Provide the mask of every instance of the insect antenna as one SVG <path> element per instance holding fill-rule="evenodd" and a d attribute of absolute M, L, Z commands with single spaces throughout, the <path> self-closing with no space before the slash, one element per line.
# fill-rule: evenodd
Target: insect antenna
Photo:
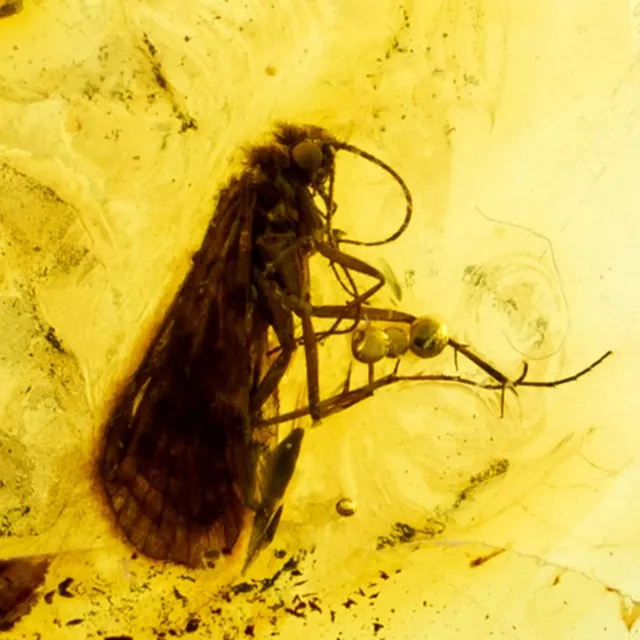
<path fill-rule="evenodd" d="M 392 176 L 402 189 L 406 202 L 406 210 L 405 217 L 398 230 L 384 240 L 376 241 L 362 241 L 346 238 L 342 232 L 333 229 L 332 220 L 338 205 L 334 202 L 335 164 L 332 164 L 329 176 L 328 192 L 324 191 L 321 186 L 316 189 L 325 205 L 327 211 L 323 215 L 325 222 L 325 231 L 327 244 L 339 250 L 339 244 L 349 244 L 365 246 L 379 246 L 387 244 L 399 238 L 407 228 L 412 217 L 413 205 L 412 197 L 407 185 L 399 174 L 390 166 L 375 156 L 348 143 L 335 141 L 332 145 L 335 150 L 343 150 L 363 158 L 379 167 Z M 347 294 L 353 298 L 358 297 L 358 291 L 347 267 L 341 265 L 340 269 L 347 280 L 348 286 L 343 280 L 334 261 L 330 260 L 330 267 L 340 285 Z"/>
<path fill-rule="evenodd" d="M 340 238 L 339 243 L 367 246 L 379 246 L 387 244 L 399 238 L 407 228 L 412 218 L 413 206 L 412 196 L 405 182 L 399 174 L 390 166 L 375 156 L 348 143 L 344 142 L 335 142 L 334 147 L 338 150 L 343 150 L 361 157 L 378 166 L 391 175 L 398 184 L 402 190 L 406 201 L 406 208 L 405 217 L 399 228 L 392 234 L 383 240 L 377 241 L 362 241 L 345 238 Z M 332 191 L 332 184 L 330 179 L 330 194 Z"/>

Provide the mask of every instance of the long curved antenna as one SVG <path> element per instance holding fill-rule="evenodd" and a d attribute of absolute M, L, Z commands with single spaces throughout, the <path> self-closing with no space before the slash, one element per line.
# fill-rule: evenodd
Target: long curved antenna
<path fill-rule="evenodd" d="M 378 241 L 362 241 L 340 238 L 339 242 L 342 243 L 365 246 L 380 246 L 392 242 L 402 235 L 407 228 L 412 217 L 413 207 L 413 203 L 411 194 L 406 184 L 399 174 L 391 167 L 376 157 L 352 145 L 342 142 L 337 142 L 332 145 L 337 149 L 346 151 L 360 156 L 378 166 L 391 175 L 401 188 L 404 194 L 407 206 L 404 220 L 398 230 L 384 240 Z"/>

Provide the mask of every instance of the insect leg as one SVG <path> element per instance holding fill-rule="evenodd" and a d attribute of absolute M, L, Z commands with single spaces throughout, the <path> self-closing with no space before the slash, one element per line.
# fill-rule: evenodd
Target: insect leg
<path fill-rule="evenodd" d="M 312 322 L 309 304 L 305 304 L 302 300 L 291 297 L 284 303 L 288 308 L 299 316 L 301 320 L 303 333 L 302 338 L 305 352 L 307 383 L 308 390 L 309 412 L 314 420 L 320 420 L 320 415 L 316 408 L 320 401 L 318 362 L 317 341 Z M 297 343 L 292 330 L 291 337 L 291 344 L 294 348 Z M 278 379 L 282 377 L 284 370 Z"/>
<path fill-rule="evenodd" d="M 457 352 L 461 353 L 498 382 L 504 387 L 514 386 L 512 382 L 505 375 L 461 343 L 447 337 L 447 343 Z M 413 324 L 421 319 L 413 315 L 390 309 L 372 307 L 365 307 L 360 313 L 365 316 L 368 321 L 380 321 L 407 324 Z M 341 319 L 358 317 L 356 309 L 351 308 L 347 305 L 326 305 L 313 307 L 312 316 L 320 318 L 337 318 Z M 335 322 L 327 333 L 331 333 L 336 324 Z M 418 353 L 419 357 L 425 357 Z"/>
<path fill-rule="evenodd" d="M 257 269 L 254 273 L 254 281 L 257 287 L 260 297 L 267 305 L 273 319 L 272 326 L 280 344 L 280 351 L 255 390 L 251 395 L 250 406 L 250 411 L 252 415 L 259 411 L 269 397 L 273 394 L 285 373 L 291 359 L 293 352 L 296 348 L 293 321 L 291 311 L 283 305 L 281 297 L 275 289 Z"/>
<path fill-rule="evenodd" d="M 415 315 L 391 309 L 378 307 L 372 307 L 366 306 L 361 313 L 357 313 L 357 309 L 347 307 L 349 305 L 320 305 L 312 307 L 312 316 L 319 318 L 325 318 L 330 319 L 340 317 L 344 319 L 358 319 L 363 316 L 370 321 L 375 321 L 406 324 L 410 324 L 418 318 Z"/>
<path fill-rule="evenodd" d="M 398 363 L 393 373 L 378 379 L 373 382 L 349 391 L 340 393 L 321 401 L 317 407 L 322 418 L 326 417 L 356 404 L 372 396 L 377 389 L 387 386 L 396 382 L 409 380 L 453 382 L 482 388 L 486 387 L 483 383 L 457 376 L 441 374 L 425 374 L 417 376 L 397 376 Z M 254 426 L 260 427 L 267 426 L 303 417 L 309 414 L 309 407 L 302 407 L 297 409 L 266 420 L 261 421 Z"/>
<path fill-rule="evenodd" d="M 287 368 L 297 344 L 294 331 L 291 313 L 293 312 L 301 318 L 306 361 L 308 394 L 311 415 L 316 419 L 315 407 L 320 400 L 318 365 L 317 343 L 310 313 L 311 306 L 303 300 L 306 296 L 304 292 L 299 296 L 286 295 L 256 270 L 254 274 L 254 280 L 262 298 L 268 306 L 273 318 L 272 326 L 280 342 L 281 350 L 253 394 L 251 400 L 251 410 L 252 414 L 258 411 L 270 395 L 275 391 Z M 303 285 L 303 290 L 308 288 Z"/>
<path fill-rule="evenodd" d="M 386 282 L 385 276 L 377 269 L 365 262 L 353 256 L 348 255 L 324 242 L 317 242 L 315 248 L 319 253 L 333 263 L 338 264 L 346 270 L 348 269 L 372 277 L 378 281 L 364 292 L 355 297 L 345 305 L 335 308 L 340 309 L 335 317 L 336 319 L 332 326 L 325 332 L 318 335 L 319 339 L 335 332 L 341 321 L 348 317 L 359 319 L 361 315 L 361 305 L 373 296 Z M 352 309 L 355 315 L 347 315 Z M 313 311 L 311 315 L 316 315 Z"/>
<path fill-rule="evenodd" d="M 477 388 L 497 390 L 502 389 L 503 385 L 492 383 L 484 383 L 456 375 L 432 374 L 398 375 L 397 371 L 399 364 L 399 360 L 393 372 L 373 382 L 353 390 L 335 395 L 320 402 L 318 409 L 322 417 L 327 416 L 356 404 L 369 397 L 378 389 L 402 381 L 431 381 L 463 384 Z M 612 355 L 613 351 L 608 351 L 598 359 L 577 373 L 555 381 L 529 381 L 522 379 L 517 380 L 512 384 L 516 387 L 520 386 L 543 387 L 549 388 L 563 385 L 577 380 L 591 371 Z M 309 414 L 309 407 L 303 407 L 295 410 L 261 422 L 254 426 L 262 427 L 299 418 Z"/>

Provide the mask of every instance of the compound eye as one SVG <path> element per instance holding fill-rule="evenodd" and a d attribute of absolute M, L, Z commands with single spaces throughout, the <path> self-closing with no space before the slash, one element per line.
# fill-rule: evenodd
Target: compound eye
<path fill-rule="evenodd" d="M 446 326 L 432 317 L 425 316 L 417 319 L 412 323 L 410 333 L 410 350 L 417 356 L 421 358 L 431 358 L 437 356 L 442 352 L 449 342 L 448 332 Z"/>
<path fill-rule="evenodd" d="M 381 360 L 387 355 L 390 342 L 388 335 L 382 330 L 369 325 L 362 329 L 357 329 L 352 336 L 352 351 L 354 358 L 360 362 L 367 364 L 373 364 Z"/>
<path fill-rule="evenodd" d="M 304 141 L 294 146 L 291 152 L 291 155 L 295 163 L 301 168 L 309 173 L 315 173 L 320 167 L 324 159 L 322 149 L 316 144 L 310 141 Z"/>

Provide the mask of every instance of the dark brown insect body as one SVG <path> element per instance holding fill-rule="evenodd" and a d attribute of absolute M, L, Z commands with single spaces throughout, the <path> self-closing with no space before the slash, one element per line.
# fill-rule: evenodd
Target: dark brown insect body
<path fill-rule="evenodd" d="M 405 229 L 411 214 L 410 194 L 397 174 L 374 158 L 336 140 L 319 128 L 283 126 L 276 132 L 275 143 L 251 150 L 246 170 L 222 191 L 212 220 L 188 274 L 139 367 L 118 398 L 106 428 L 100 467 L 101 480 L 118 523 L 134 547 L 149 557 L 197 566 L 206 552 L 232 551 L 253 511 L 256 519 L 249 549 L 250 556 L 271 540 L 281 512 L 281 500 L 292 473 L 302 440 L 302 429 L 296 429 L 275 449 L 275 428 L 254 429 L 287 367 L 297 343 L 294 333 L 294 314 L 301 318 L 309 389 L 309 413 L 320 417 L 316 341 L 311 321 L 315 311 L 309 300 L 308 257 L 315 250 L 341 266 L 374 277 L 378 283 L 334 314 L 340 319 L 343 308 L 360 305 L 384 284 L 384 277 L 372 267 L 339 251 L 328 229 L 333 209 L 332 198 L 334 155 L 338 148 L 360 154 L 388 171 L 399 183 L 407 198 L 407 216 L 400 230 L 385 242 L 398 236 Z M 270 327 L 280 342 L 279 354 L 267 362 L 267 342 Z M 314 198 L 324 201 L 325 213 L 316 206 Z"/>
<path fill-rule="evenodd" d="M 399 311 L 369 307 L 367 302 L 386 281 L 382 274 L 368 264 L 340 251 L 339 243 L 378 245 L 396 239 L 407 227 L 412 211 L 411 197 L 402 179 L 388 166 L 366 153 L 336 140 L 319 128 L 282 126 L 272 144 L 251 150 L 246 170 L 222 191 L 212 220 L 188 274 L 136 373 L 123 389 L 106 427 L 99 472 L 108 500 L 123 531 L 137 550 L 150 557 L 197 567 L 206 553 L 231 552 L 253 519 L 247 553 L 247 563 L 272 540 L 282 512 L 282 498 L 293 473 L 304 433 L 297 427 L 277 445 L 276 424 L 310 414 L 315 419 L 342 410 L 369 397 L 376 389 L 404 380 L 441 380 L 503 390 L 523 386 L 555 386 L 578 379 L 610 354 L 576 375 L 554 382 L 526 382 L 524 374 L 514 382 L 462 345 L 449 338 L 441 325 Z M 400 184 L 408 204 L 405 219 L 398 231 L 383 241 L 366 243 L 345 238 L 332 232 L 334 156 L 339 149 L 355 153 L 383 168 Z M 370 365 L 370 384 L 321 400 L 318 381 L 317 338 L 338 332 L 339 322 L 350 319 L 353 330 L 364 315 L 369 320 L 411 325 L 411 333 L 398 329 L 354 334 L 354 357 Z M 373 364 L 384 356 L 399 357 L 409 348 L 420 357 L 434 357 L 449 344 L 489 374 L 494 382 L 484 383 L 449 375 L 400 375 L 396 372 L 375 380 Z M 307 366 L 308 406 L 279 416 L 269 404 L 299 343 L 304 347 Z M 328 259 L 350 300 L 344 305 L 315 306 L 310 299 L 308 261 L 314 251 Z M 353 271 L 374 278 L 376 282 L 361 294 L 351 275 Z M 316 317 L 336 320 L 329 330 L 316 335 L 311 320 Z M 270 330 L 277 336 L 278 348 L 267 351 Z M 302 338 L 294 334 L 294 315 L 300 319 Z"/>

